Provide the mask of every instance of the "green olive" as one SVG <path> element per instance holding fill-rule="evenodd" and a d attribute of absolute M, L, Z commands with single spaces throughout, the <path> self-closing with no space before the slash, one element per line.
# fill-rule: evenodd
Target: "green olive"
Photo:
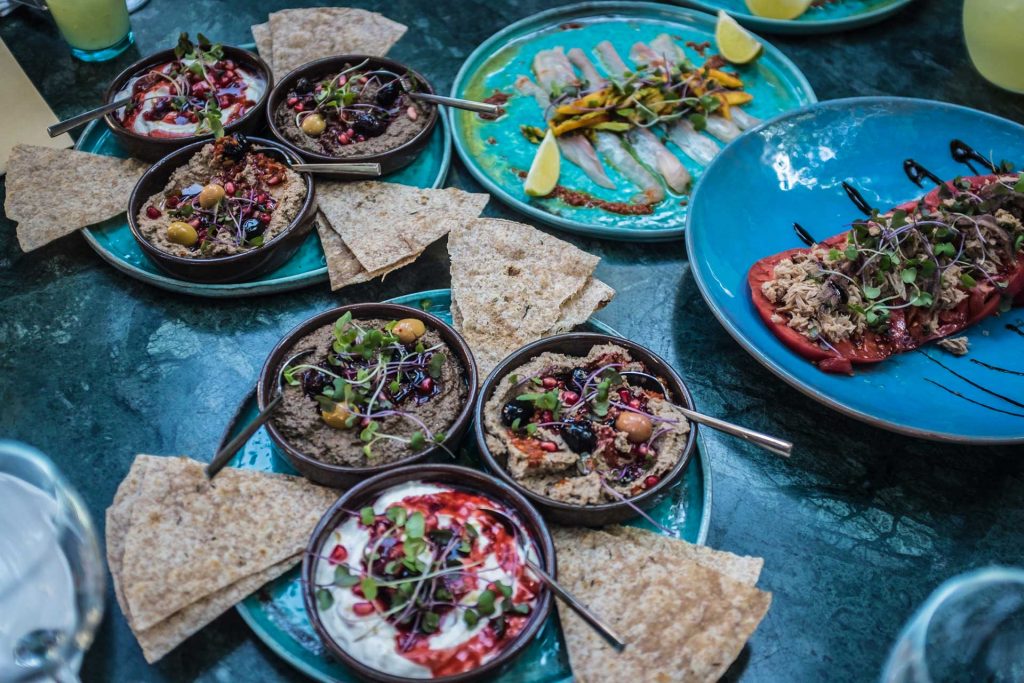
<path fill-rule="evenodd" d="M 196 230 L 191 224 L 181 221 L 174 221 L 167 227 L 167 239 L 173 243 L 188 247 L 194 246 L 198 240 L 198 235 Z"/>
<path fill-rule="evenodd" d="M 342 403 L 334 403 L 331 409 L 322 409 L 321 414 L 321 419 L 329 426 L 336 429 L 349 429 L 348 419 L 352 414 L 349 410 L 347 404 Z"/>
<path fill-rule="evenodd" d="M 205 209 L 211 209 L 223 200 L 226 194 L 223 186 L 213 183 L 205 186 L 199 193 L 199 202 L 201 207 Z"/>
<path fill-rule="evenodd" d="M 326 122 L 322 115 L 318 113 L 312 113 L 303 118 L 301 125 L 302 131 L 308 135 L 316 137 L 322 134 L 326 127 Z"/>
<path fill-rule="evenodd" d="M 627 411 L 623 411 L 619 415 L 615 423 L 616 429 L 625 432 L 628 440 L 632 443 L 642 443 L 649 439 L 653 431 L 653 423 L 647 416 L 633 412 Z"/>
<path fill-rule="evenodd" d="M 398 321 L 392 330 L 393 334 L 398 337 L 399 341 L 404 344 L 409 344 L 414 342 L 425 334 L 426 330 L 424 323 L 421 320 L 413 318 L 406 318 Z"/>

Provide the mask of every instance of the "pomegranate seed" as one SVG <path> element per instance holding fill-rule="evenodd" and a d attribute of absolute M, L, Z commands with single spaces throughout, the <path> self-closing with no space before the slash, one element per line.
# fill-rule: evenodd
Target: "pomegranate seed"
<path fill-rule="evenodd" d="M 368 81 L 368 77 L 364 75 L 359 77 L 358 82 L 362 84 L 364 84 Z"/>
<path fill-rule="evenodd" d="M 329 563 L 333 565 L 342 563 L 347 559 L 348 555 L 347 549 L 342 545 L 339 544 L 334 547 L 329 556 Z"/>
<path fill-rule="evenodd" d="M 338 142 L 344 145 L 349 143 L 349 138 L 347 134 L 346 133 L 342 133 L 338 135 Z"/>
<path fill-rule="evenodd" d="M 640 401 L 637 399 L 633 399 L 629 400 L 628 404 L 631 408 L 638 409 L 640 408 Z"/>
<path fill-rule="evenodd" d="M 266 181 L 268 185 L 273 186 L 278 185 L 281 181 L 281 177 L 275 174 L 269 177 Z"/>
<path fill-rule="evenodd" d="M 344 85 L 346 84 L 348 79 L 346 75 L 341 75 L 338 80 L 339 85 Z"/>
<path fill-rule="evenodd" d="M 353 605 L 353 610 L 356 615 L 361 616 L 367 616 L 373 613 L 375 609 L 372 603 L 368 602 L 360 602 Z"/>
<path fill-rule="evenodd" d="M 417 388 L 421 393 L 426 394 L 430 393 L 434 388 L 435 384 L 433 378 L 427 377 L 418 384 Z"/>
<path fill-rule="evenodd" d="M 298 97 L 291 97 L 286 100 L 288 101 L 287 102 L 288 106 L 294 106 L 299 102 Z"/>
<path fill-rule="evenodd" d="M 231 103 L 229 96 L 223 95 L 218 98 L 218 103 L 221 109 L 225 109 L 229 107 Z"/>
<path fill-rule="evenodd" d="M 179 203 L 178 197 L 173 196 L 166 199 L 165 203 L 166 209 L 173 209 L 177 207 Z"/>
<path fill-rule="evenodd" d="M 573 405 L 579 400 L 579 396 L 576 392 L 572 391 L 564 391 L 562 394 L 562 398 L 563 402 L 569 405 Z"/>
<path fill-rule="evenodd" d="M 236 65 L 233 60 L 228 59 L 224 61 L 224 65 L 226 69 L 230 70 L 234 70 L 236 67 Z"/>
<path fill-rule="evenodd" d="M 302 112 L 304 109 L 303 103 L 300 102 L 295 105 L 294 106 L 294 110 L 297 112 Z"/>
<path fill-rule="evenodd" d="M 650 488 L 654 486 L 659 482 L 659 477 L 652 475 L 645 478 L 644 483 L 646 488 Z"/>
<path fill-rule="evenodd" d="M 151 219 L 155 219 L 161 217 L 161 211 L 152 205 L 146 208 L 146 215 Z"/>
<path fill-rule="evenodd" d="M 364 142 L 366 138 L 362 135 L 358 135 L 356 139 L 357 139 L 358 142 Z"/>
<path fill-rule="evenodd" d="M 190 225 L 191 225 L 196 228 L 200 228 L 201 222 L 199 218 L 194 218 L 189 221 Z"/>
<path fill-rule="evenodd" d="M 224 188 L 225 192 L 230 195 L 234 195 L 236 188 L 233 182 L 229 181 L 225 183 Z"/>
<path fill-rule="evenodd" d="M 227 71 L 226 70 L 225 75 L 229 80 L 233 80 L 236 76 L 235 71 L 234 73 L 233 67 L 229 67 Z"/>
<path fill-rule="evenodd" d="M 547 441 L 543 441 L 539 443 L 541 449 L 547 452 L 553 452 L 557 451 L 558 447 L 554 442 Z"/>
<path fill-rule="evenodd" d="M 364 418 L 366 417 L 362 418 L 360 422 L 361 426 L 365 427 L 369 426 L 370 422 L 371 422 L 370 418 Z"/>
<path fill-rule="evenodd" d="M 267 213 L 264 213 L 260 214 L 259 219 L 262 223 L 269 224 L 271 221 L 271 215 Z"/>
<path fill-rule="evenodd" d="M 352 592 L 359 597 L 365 597 L 360 585 L 356 583 L 356 585 L 352 587 Z"/>
<path fill-rule="evenodd" d="M 355 132 L 353 128 L 348 128 L 345 132 L 346 135 L 351 138 L 355 136 Z"/>
<path fill-rule="evenodd" d="M 547 389 L 551 389 L 557 386 L 557 381 L 552 377 L 545 377 L 542 381 L 543 387 Z"/>
<path fill-rule="evenodd" d="M 649 447 L 645 444 L 641 444 L 637 446 L 637 451 L 639 455 L 643 456 L 647 455 L 649 451 Z"/>
<path fill-rule="evenodd" d="M 552 411 L 546 410 L 541 412 L 541 422 L 552 422 L 554 418 Z"/>
<path fill-rule="evenodd" d="M 623 389 L 619 391 L 619 396 L 621 401 L 626 402 L 631 401 L 631 396 L 627 389 Z"/>

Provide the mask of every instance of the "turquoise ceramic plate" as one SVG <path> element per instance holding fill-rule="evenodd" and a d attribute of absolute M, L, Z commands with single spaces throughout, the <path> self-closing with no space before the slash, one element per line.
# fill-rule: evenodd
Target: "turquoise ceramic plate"
<path fill-rule="evenodd" d="M 687 244 L 693 275 L 713 312 L 736 340 L 771 371 L 809 396 L 844 413 L 880 427 L 925 438 L 968 443 L 1024 443 L 1024 309 L 1018 308 L 969 328 L 970 354 L 956 358 L 928 344 L 918 352 L 899 354 L 872 367 L 860 366 L 852 377 L 825 373 L 784 346 L 762 321 L 751 301 L 746 277 L 751 264 L 766 256 L 801 245 L 791 226 L 796 220 L 819 241 L 841 232 L 859 214 L 839 185 L 844 180 L 858 188 L 872 206 L 885 209 L 920 196 L 933 186 L 917 189 L 902 171 L 903 160 L 912 157 L 943 179 L 971 173 L 964 165 L 954 162 L 948 150 L 951 139 L 960 138 L 987 156 L 1024 166 L 1024 126 L 978 111 L 940 102 L 886 97 L 828 101 L 777 118 L 741 136 L 713 162 L 695 191 L 688 223 Z M 723 212 L 740 190 L 746 211 Z"/>
<path fill-rule="evenodd" d="M 121 216 L 104 223 L 81 230 L 87 241 L 102 258 L 119 270 L 134 278 L 167 290 L 204 297 L 234 297 L 267 294 L 300 288 L 328 279 L 326 263 L 317 232 L 313 231 L 289 261 L 276 270 L 251 281 L 227 284 L 202 284 L 176 279 L 163 273 L 145 255 L 131 234 L 126 218 Z M 412 164 L 384 178 L 388 181 L 420 187 L 440 187 L 444 182 L 450 163 L 450 132 L 446 117 L 442 116 L 429 144 Z M 77 142 L 76 150 L 121 157 L 127 156 L 111 133 L 101 121 L 95 121 L 88 126 Z"/>
<path fill-rule="evenodd" d="M 238 611 L 260 639 L 285 660 L 314 679 L 321 681 L 358 681 L 348 668 L 330 657 L 309 622 L 303 605 L 299 569 L 297 568 L 269 584 L 237 606 Z M 692 459 L 681 482 L 666 500 L 650 513 L 662 524 L 679 532 L 685 540 L 702 544 L 706 538 L 711 504 L 711 477 L 704 458 L 705 446 L 698 432 L 698 457 Z M 571 680 L 571 673 L 556 618 L 554 614 L 542 628 L 536 639 L 516 661 L 515 665 L 497 680 L 501 683 L 540 683 Z M 266 431 L 261 428 L 245 445 L 232 462 L 232 466 L 296 474 L 286 461 L 277 455 Z M 444 289 L 401 296 L 389 302 L 420 307 L 450 323 L 450 290 Z M 240 407 L 224 437 L 223 444 L 255 417 L 258 410 L 252 393 Z M 480 467 L 474 447 L 464 447 L 460 455 L 461 464 Z M 603 323 L 593 320 L 581 328 L 609 334 L 618 334 Z"/>
<path fill-rule="evenodd" d="M 695 6 L 709 12 L 726 11 L 748 27 L 768 33 L 791 34 L 812 34 L 844 31 L 862 27 L 884 20 L 910 4 L 913 0 L 825 0 L 794 20 L 769 19 L 752 15 L 744 0 L 677 0 L 682 4 Z"/>
<path fill-rule="evenodd" d="M 637 241 L 656 241 L 682 237 L 687 198 L 669 193 L 650 216 L 622 216 L 598 208 L 572 207 L 555 198 L 530 198 L 525 193 L 519 172 L 530 168 L 536 148 L 521 135 L 520 125 L 544 126 L 543 111 L 532 97 L 519 95 L 513 85 L 519 75 L 534 77 L 530 66 L 536 52 L 558 46 L 588 50 L 601 41 L 610 40 L 625 60 L 633 43 L 646 42 L 665 32 L 677 38 L 677 43 L 714 41 L 715 17 L 695 10 L 651 3 L 593 2 L 545 11 L 514 23 L 483 42 L 462 65 L 453 87 L 453 96 L 480 100 L 498 91 L 512 95 L 506 106 L 507 114 L 496 121 L 486 121 L 469 111 L 451 111 L 455 147 L 473 176 L 499 199 L 537 220 L 568 231 L 601 238 Z M 755 100 L 743 110 L 761 119 L 817 101 L 803 74 L 779 51 L 766 43 L 764 53 L 754 64 L 735 68 Z M 582 190 L 606 200 L 627 201 L 637 191 L 621 174 L 604 164 L 617 190 L 599 188 L 577 167 L 563 160 L 559 183 L 574 190 Z M 700 166 L 680 154 L 680 158 L 696 180 L 703 171 Z M 696 57 L 691 48 L 685 48 L 691 57 Z"/>

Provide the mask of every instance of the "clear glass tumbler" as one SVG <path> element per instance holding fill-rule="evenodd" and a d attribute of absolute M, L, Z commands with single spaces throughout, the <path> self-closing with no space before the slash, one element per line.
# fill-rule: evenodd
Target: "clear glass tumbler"
<path fill-rule="evenodd" d="M 122 53 L 134 42 L 126 0 L 46 0 L 46 6 L 50 11 L 64 39 L 70 45 L 73 56 L 83 61 L 96 62 L 110 60 Z"/>
<path fill-rule="evenodd" d="M 963 574 L 942 584 L 918 610 L 903 630 L 888 659 L 881 679 L 882 683 L 1019 683 L 1024 680 L 1024 569 L 991 567 Z"/>
<path fill-rule="evenodd" d="M 964 35 L 970 57 L 975 67 L 982 76 L 997 86 L 1018 93 L 1024 93 L 1024 39 L 1024 0 L 965 0 L 963 8 Z"/>
<path fill-rule="evenodd" d="M 76 681 L 82 655 L 91 644 L 104 610 L 105 571 L 92 521 L 82 502 L 49 460 L 39 451 L 13 441 L 0 441 L 0 579 L 0 681 L 57 681 L 61 683 Z"/>

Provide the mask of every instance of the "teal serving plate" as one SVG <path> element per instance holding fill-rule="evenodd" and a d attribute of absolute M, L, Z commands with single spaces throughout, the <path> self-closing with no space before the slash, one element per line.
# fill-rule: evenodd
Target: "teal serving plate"
<path fill-rule="evenodd" d="M 662 33 L 670 33 L 680 44 L 714 42 L 715 17 L 696 10 L 646 2 L 588 2 L 538 13 L 508 26 L 483 42 L 468 58 L 456 76 L 452 96 L 480 100 L 498 91 L 512 96 L 504 106 L 507 113 L 496 121 L 488 121 L 471 112 L 456 110 L 450 112 L 455 148 L 472 175 L 492 194 L 515 209 L 539 221 L 570 232 L 607 239 L 637 241 L 663 241 L 682 237 L 689 198 L 669 192 L 650 215 L 620 215 L 597 208 L 573 207 L 553 197 L 532 198 L 525 194 L 520 173 L 529 169 L 537 147 L 522 137 L 521 125 L 545 127 L 542 110 L 532 97 L 518 94 L 513 85 L 519 75 L 534 77 L 530 64 L 538 51 L 558 46 L 582 48 L 587 53 L 600 41 L 609 40 L 626 61 L 632 44 L 649 41 Z M 817 101 L 812 88 L 797 67 L 777 49 L 766 43 L 761 57 L 751 64 L 734 68 L 755 100 L 742 108 L 750 114 L 763 119 Z M 579 168 L 563 159 L 559 183 L 568 188 L 581 190 L 605 200 L 627 201 L 637 189 L 607 163 L 604 166 L 617 190 L 597 187 Z M 679 157 L 696 181 L 704 169 L 680 153 Z M 686 47 L 687 54 L 701 62 L 692 48 Z"/>
<path fill-rule="evenodd" d="M 315 680 L 327 682 L 358 680 L 353 671 L 331 657 L 308 621 L 304 605 L 298 566 L 262 588 L 237 605 L 238 612 L 261 640 L 286 661 Z M 703 543 L 707 536 L 711 504 L 711 474 L 703 455 L 706 449 L 698 431 L 698 455 L 691 460 L 682 479 L 663 502 L 647 512 L 657 521 L 692 543 Z M 569 682 L 572 677 L 565 648 L 556 616 L 552 615 L 542 627 L 537 637 L 496 681 L 500 683 L 540 683 Z M 231 462 L 230 466 L 296 475 L 286 460 L 277 453 L 265 429 L 261 427 L 242 448 Z M 387 301 L 421 308 L 450 323 L 450 289 L 440 289 L 406 295 Z M 253 391 L 242 403 L 223 437 L 222 446 L 257 415 L 258 409 Z M 459 454 L 457 464 L 483 468 L 470 437 Z M 606 325 L 591 319 L 578 329 L 622 336 Z M 635 525 L 654 530 L 646 521 Z"/>
<path fill-rule="evenodd" d="M 147 258 L 132 235 L 125 216 L 121 215 L 81 231 L 90 246 L 106 261 L 120 271 L 136 279 L 166 290 L 203 297 L 236 297 L 271 294 L 300 288 L 328 280 L 325 257 L 316 230 L 312 231 L 290 260 L 279 268 L 251 281 L 227 284 L 208 284 L 191 282 L 169 277 Z M 384 177 L 380 180 L 419 187 L 438 188 L 444 183 L 450 165 L 451 151 L 451 135 L 446 118 L 443 114 L 430 140 L 413 164 Z M 103 122 L 95 121 L 87 127 L 77 142 L 76 150 L 118 157 L 129 156 Z"/>
<path fill-rule="evenodd" d="M 753 305 L 747 283 L 748 269 L 760 258 L 802 245 L 791 225 L 796 221 L 819 241 L 844 231 L 860 214 L 840 187 L 845 180 L 859 190 L 871 206 L 886 210 L 905 201 L 916 199 L 935 186 L 926 180 L 923 188 L 916 187 L 903 172 L 903 161 L 911 157 L 942 179 L 975 174 L 951 157 L 949 143 L 959 138 L 988 158 L 1024 165 L 1024 126 L 989 114 L 942 102 L 886 97 L 831 100 L 781 116 L 745 133 L 717 157 L 695 189 L 686 236 L 692 272 L 704 298 L 725 329 L 756 359 L 785 381 L 826 406 L 879 427 L 927 439 L 974 444 L 1024 443 L 1024 308 L 1015 308 L 964 330 L 971 343 L 968 355 L 956 358 L 929 343 L 919 350 L 894 356 L 872 366 L 856 366 L 853 376 L 825 373 L 784 345 L 766 326 Z M 735 200 L 740 187 L 745 211 L 721 211 Z"/>
<path fill-rule="evenodd" d="M 751 13 L 744 0 L 677 0 L 682 4 L 697 7 L 705 11 L 716 13 L 720 10 L 724 10 L 747 27 L 767 33 L 786 34 L 816 34 L 845 31 L 867 26 L 887 19 L 910 4 L 914 0 L 827 0 L 819 6 L 810 8 L 806 13 L 793 20 L 783 20 L 760 17 Z"/>

